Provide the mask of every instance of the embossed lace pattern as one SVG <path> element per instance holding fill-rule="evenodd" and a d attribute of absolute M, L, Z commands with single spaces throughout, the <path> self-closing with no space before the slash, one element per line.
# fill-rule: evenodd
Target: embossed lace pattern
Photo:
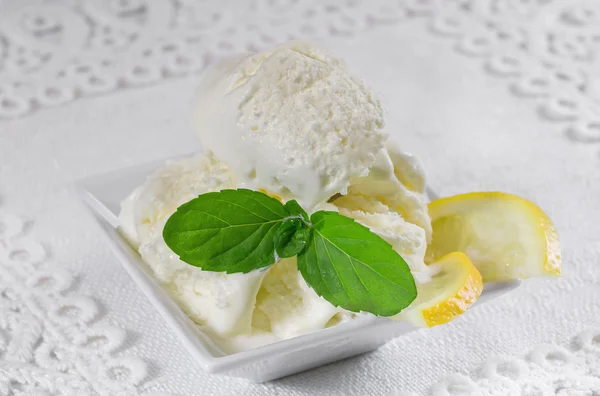
<path fill-rule="evenodd" d="M 590 0 L 165 0 L 0 0 L 0 119 L 20 117 L 42 108 L 56 106 L 81 98 L 112 93 L 199 73 L 216 59 L 242 51 L 253 51 L 290 39 L 335 36 L 352 38 L 364 30 L 411 22 L 420 23 L 463 56 L 481 64 L 484 70 L 502 80 L 517 97 L 537 103 L 540 116 L 563 125 L 566 137 L 579 142 L 600 143 L 600 1 Z M 42 244 L 28 234 L 31 225 L 0 209 L 0 395 L 150 395 L 154 388 L 145 362 L 128 354 L 126 331 L 102 318 L 102 310 L 97 301 L 83 294 L 73 273 L 66 271 L 64 263 L 54 263 Z M 454 374 L 431 387 L 431 395 L 600 395 L 600 332 L 591 329 L 574 338 L 569 346 L 540 346 L 522 358 L 513 357 L 492 359 L 470 375 Z M 278 386 L 296 387 L 294 379 L 254 387 L 251 394 L 276 394 Z M 581 285 L 573 278 L 561 295 L 567 295 Z M 223 382 L 214 381 L 205 389 L 221 389 Z M 171 381 L 184 382 L 189 371 Z M 302 395 L 304 383 L 295 388 Z M 540 306 L 543 295 L 533 301 Z M 297 376 L 307 381 L 309 374 Z M 90 171 L 104 168 L 89 166 Z"/>
<path fill-rule="evenodd" d="M 523 358 L 509 357 L 502 357 L 491 359 L 472 375 L 454 374 L 449 376 L 432 387 L 430 392 L 430 396 L 446 396 L 473 395 L 482 396 L 505 395 L 540 396 L 553 395 L 566 396 L 587 395 L 592 396 L 600 394 L 600 330 L 587 330 L 572 339 L 570 345 L 563 347 L 555 345 L 542 345 L 535 348 Z"/>
<path fill-rule="evenodd" d="M 233 0 L 90 0 L 43 3 L 8 0 L 0 4 L 2 8 L 0 27 L 0 119 L 21 116 L 41 107 L 55 106 L 83 97 L 150 84 L 200 71 L 214 59 L 242 51 L 252 51 L 290 39 L 323 37 L 329 35 L 351 36 L 362 30 L 399 23 L 415 17 L 427 24 L 432 33 L 445 37 L 461 53 L 480 61 L 490 73 L 505 79 L 516 95 L 538 100 L 541 115 L 549 119 L 564 122 L 566 134 L 572 139 L 587 142 L 600 142 L 600 3 L 593 0 L 325 0 L 252 0 L 240 2 Z"/>
<path fill-rule="evenodd" d="M 146 364 L 141 360 L 123 352 L 126 332 L 121 328 L 106 324 L 99 320 L 100 308 L 94 299 L 76 292 L 73 275 L 59 266 L 54 266 L 42 245 L 25 233 L 25 224 L 18 217 L 0 211 L 0 396 L 21 395 L 57 396 L 78 395 L 142 395 L 147 372 Z"/>

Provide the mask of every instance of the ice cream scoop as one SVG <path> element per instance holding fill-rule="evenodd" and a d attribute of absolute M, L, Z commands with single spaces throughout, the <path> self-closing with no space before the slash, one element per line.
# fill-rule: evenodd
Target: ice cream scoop
<path fill-rule="evenodd" d="M 242 55 L 222 61 L 211 68 L 204 76 L 197 91 L 193 107 L 193 123 L 204 149 L 213 153 L 235 171 L 241 186 L 257 190 L 264 189 L 286 199 L 294 198 L 309 211 L 315 205 L 338 193 L 345 194 L 352 178 L 366 176 L 378 152 L 382 149 L 387 136 L 383 131 L 383 111 L 375 95 L 359 80 L 352 75 L 344 63 L 316 45 L 304 42 L 292 42 L 253 55 Z"/>
<path fill-rule="evenodd" d="M 256 271 L 249 274 L 229 274 L 203 271 L 180 260 L 178 256 L 170 250 L 163 239 L 162 232 L 167 219 L 182 204 L 204 193 L 236 187 L 237 183 L 235 176 L 229 167 L 212 156 L 201 155 L 169 162 L 155 172 L 123 202 L 120 216 L 121 230 L 132 244 L 137 247 L 141 256 L 153 272 L 155 276 L 188 315 L 211 333 L 225 338 L 250 331 L 255 298 L 266 271 Z"/>

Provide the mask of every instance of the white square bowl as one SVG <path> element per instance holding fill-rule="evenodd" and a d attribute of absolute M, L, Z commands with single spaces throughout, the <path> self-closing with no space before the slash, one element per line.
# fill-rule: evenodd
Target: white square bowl
<path fill-rule="evenodd" d="M 166 162 L 164 160 L 87 178 L 76 183 L 76 187 L 102 228 L 112 251 L 116 254 L 124 268 L 141 290 L 160 313 L 203 369 L 208 372 L 249 379 L 256 382 L 264 382 L 299 372 L 376 349 L 391 339 L 417 329 L 405 322 L 398 322 L 372 316 L 359 317 L 332 327 L 235 354 L 226 354 L 195 323 L 191 321 L 154 278 L 151 271 L 138 254 L 117 231 L 120 202 L 152 172 Z M 517 287 L 520 281 L 498 284 L 486 284 L 483 294 L 477 301 L 478 305 L 495 298 Z"/>

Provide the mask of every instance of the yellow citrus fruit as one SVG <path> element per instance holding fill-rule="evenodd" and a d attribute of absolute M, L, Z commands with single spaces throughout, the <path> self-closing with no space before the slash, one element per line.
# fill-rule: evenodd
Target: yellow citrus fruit
<path fill-rule="evenodd" d="M 482 275 L 484 282 L 510 280 L 549 275 L 558 276 L 561 271 L 561 261 L 559 239 L 555 228 L 548 216 L 535 204 L 523 198 L 509 194 L 497 192 L 475 192 L 439 199 L 430 203 L 428 207 L 432 222 L 433 234 L 432 242 L 428 247 L 425 261 L 432 262 L 450 252 L 461 251 L 467 255 Z"/>
<path fill-rule="evenodd" d="M 430 266 L 435 274 L 429 282 L 417 286 L 417 297 L 409 307 L 397 315 L 396 319 L 408 321 L 417 327 L 431 327 L 449 322 L 466 311 L 479 297 L 483 289 L 482 277 L 477 269 L 465 254 L 461 252 L 453 252 L 442 257 Z"/>

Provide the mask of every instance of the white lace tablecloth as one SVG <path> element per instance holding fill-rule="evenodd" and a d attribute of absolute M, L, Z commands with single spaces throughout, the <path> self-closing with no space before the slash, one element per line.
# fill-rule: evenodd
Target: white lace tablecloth
<path fill-rule="evenodd" d="M 361 1 L 283 0 L 219 1 L 158 0 L 0 1 L 0 395 L 399 395 L 409 394 L 460 395 L 600 395 L 600 23 L 600 1 L 518 0 L 397 0 Z M 530 280 L 506 297 L 470 312 L 448 325 L 416 332 L 393 341 L 374 352 L 277 381 L 260 385 L 203 373 L 119 265 L 101 238 L 100 231 L 75 195 L 69 183 L 83 177 L 186 152 L 199 145 L 188 124 L 189 102 L 200 71 L 215 58 L 299 37 L 320 39 L 341 55 L 383 96 L 390 135 L 423 159 L 431 185 L 443 195 L 476 190 L 503 190 L 533 199 L 551 215 L 559 231 L 563 247 L 564 275 L 560 280 Z"/>

